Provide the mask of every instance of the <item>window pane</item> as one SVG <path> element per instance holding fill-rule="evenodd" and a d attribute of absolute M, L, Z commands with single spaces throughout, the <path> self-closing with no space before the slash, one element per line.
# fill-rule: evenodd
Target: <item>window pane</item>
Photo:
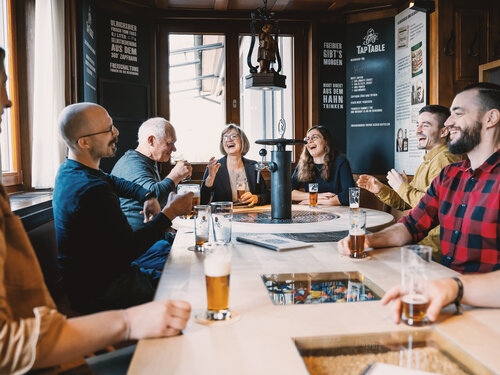
<path fill-rule="evenodd" d="M 10 110 L 6 110 L 2 117 L 2 121 L 0 124 L 1 129 L 0 138 L 0 144 L 2 172 L 12 172 L 14 168 L 12 149 L 12 124 L 10 116 Z M 4 61 L 6 73 L 10 71 L 9 66 L 9 61 L 8 57 L 9 55 L 8 32 L 7 27 L 8 25 L 7 0 L 0 0 L 0 44 L 5 50 L 7 55 Z M 10 85 L 8 80 L 7 85 L 7 91 L 10 98 Z"/>
<path fill-rule="evenodd" d="M 246 82 L 245 77 L 249 74 L 249 68 L 247 62 L 247 57 L 251 41 L 251 36 L 240 36 L 239 67 L 240 65 L 240 113 L 241 125 L 250 140 L 251 146 L 249 153 L 247 155 L 249 159 L 260 160 L 259 151 L 263 146 L 255 144 L 255 140 L 266 138 L 278 138 L 277 125 L 281 118 L 285 119 L 287 127 L 285 135 L 285 138 L 294 138 L 294 131 L 293 94 L 294 90 L 293 79 L 293 37 L 281 36 L 278 39 L 278 46 L 282 62 L 282 69 L 280 73 L 286 76 L 286 84 L 287 88 L 282 90 L 267 90 L 245 89 Z M 252 55 L 252 65 L 257 65 L 258 43 L 258 36 L 256 36 L 256 41 Z M 272 66 L 277 71 L 277 63 Z M 274 148 L 268 146 L 269 151 Z"/>
<path fill-rule="evenodd" d="M 220 156 L 219 145 L 219 132 L 226 123 L 225 86 L 225 40 L 223 35 L 177 34 L 170 34 L 169 39 L 169 82 L 170 104 L 170 120 L 176 129 L 177 139 L 176 147 L 183 155 L 185 159 L 191 162 L 207 162 L 211 156 Z"/>

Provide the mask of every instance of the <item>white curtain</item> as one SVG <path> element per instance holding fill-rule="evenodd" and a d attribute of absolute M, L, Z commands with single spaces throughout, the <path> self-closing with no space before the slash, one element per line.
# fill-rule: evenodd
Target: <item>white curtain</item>
<path fill-rule="evenodd" d="M 32 165 L 32 185 L 36 188 L 52 188 L 58 168 L 64 160 L 66 153 L 66 148 L 58 130 L 57 117 L 65 105 L 65 69 L 64 46 L 64 0 L 36 0 L 35 15 L 35 47 L 34 70 L 34 103 L 33 126 Z"/>

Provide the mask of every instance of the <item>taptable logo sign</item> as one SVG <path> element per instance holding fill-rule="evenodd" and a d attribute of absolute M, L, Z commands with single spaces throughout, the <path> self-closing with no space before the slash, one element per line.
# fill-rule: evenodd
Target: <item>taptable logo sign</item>
<path fill-rule="evenodd" d="M 374 53 L 381 52 L 385 52 L 385 43 L 381 44 L 375 44 L 379 38 L 378 35 L 373 28 L 368 29 L 366 34 L 363 38 L 363 45 L 356 45 L 358 54 Z"/>

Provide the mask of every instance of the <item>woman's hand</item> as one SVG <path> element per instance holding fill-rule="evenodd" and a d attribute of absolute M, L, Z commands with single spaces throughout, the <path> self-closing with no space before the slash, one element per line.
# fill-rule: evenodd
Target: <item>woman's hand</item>
<path fill-rule="evenodd" d="M 318 205 L 333 206 L 339 206 L 341 205 L 337 195 L 334 195 L 328 198 L 323 198 L 319 197 L 318 200 Z"/>
<path fill-rule="evenodd" d="M 250 192 L 246 192 L 241 196 L 240 201 L 241 202 L 248 205 L 248 207 L 251 207 L 258 203 L 258 196 L 253 194 Z"/>
<path fill-rule="evenodd" d="M 325 192 L 323 193 L 319 193 L 318 195 L 318 199 L 327 199 L 332 198 L 336 196 L 336 194 L 329 192 Z"/>
<path fill-rule="evenodd" d="M 208 165 L 208 175 L 205 181 L 205 186 L 209 188 L 213 186 L 214 180 L 217 173 L 221 165 L 214 156 L 209 161 L 207 167 Z"/>

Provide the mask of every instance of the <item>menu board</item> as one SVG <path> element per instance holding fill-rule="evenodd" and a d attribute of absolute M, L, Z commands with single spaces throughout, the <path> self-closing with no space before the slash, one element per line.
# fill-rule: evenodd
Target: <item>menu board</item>
<path fill-rule="evenodd" d="M 94 4 L 92 0 L 82 0 L 80 11 L 81 28 L 80 26 L 82 43 L 81 45 L 82 57 L 80 60 L 82 76 L 82 85 L 81 90 L 83 98 L 83 101 L 97 103 L 97 65 L 96 42 L 96 20 Z"/>
<path fill-rule="evenodd" d="M 394 61 L 395 69 L 395 125 L 394 129 L 395 169 L 400 172 L 404 169 L 407 174 L 413 175 L 418 167 L 422 162 L 425 151 L 417 149 L 416 126 L 419 111 L 427 102 L 427 48 L 426 13 L 407 9 L 395 16 L 395 57 Z"/>
<path fill-rule="evenodd" d="M 346 42 L 346 86 L 347 90 L 346 105 L 347 154 L 353 173 L 367 173 L 380 174 L 385 173 L 393 167 L 394 161 L 393 139 L 394 135 L 394 84 L 395 80 L 394 69 L 394 18 L 387 18 L 378 20 L 347 25 Z"/>
<path fill-rule="evenodd" d="M 346 152 L 345 101 L 345 55 L 344 51 L 345 43 L 345 29 L 344 25 L 338 24 L 321 24 L 319 28 L 319 75 L 318 83 L 319 89 L 319 124 L 328 128 L 333 136 L 335 147 L 342 152 Z"/>

